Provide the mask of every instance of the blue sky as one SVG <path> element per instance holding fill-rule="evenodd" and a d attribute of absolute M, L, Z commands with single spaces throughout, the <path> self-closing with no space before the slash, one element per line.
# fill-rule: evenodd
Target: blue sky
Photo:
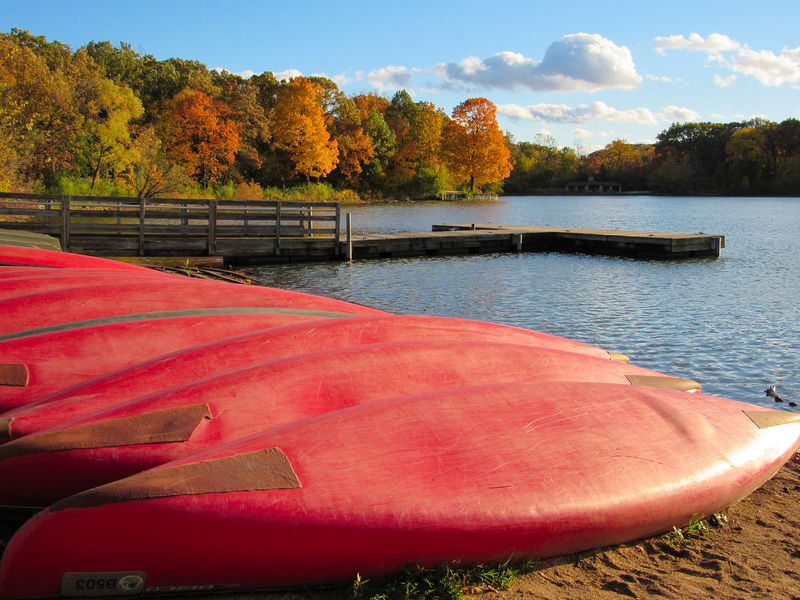
<path fill-rule="evenodd" d="M 208 66 L 244 75 L 269 71 L 287 78 L 293 74 L 328 76 L 347 94 L 375 91 L 391 96 L 397 89 L 406 88 L 416 100 L 431 101 L 449 114 L 458 103 L 470 97 L 485 96 L 498 106 L 498 123 L 518 141 L 535 141 L 537 134 L 552 135 L 560 146 L 601 147 L 618 137 L 632 143 L 652 140 L 673 122 L 700 121 L 726 122 L 760 116 L 776 121 L 800 115 L 800 0 L 693 0 L 607 0 L 598 3 L 581 0 L 540 1 L 462 0 L 447 2 L 408 0 L 401 2 L 364 1 L 144 0 L 125 2 L 113 0 L 0 0 L 0 31 L 7 32 L 16 27 L 77 48 L 91 41 L 129 42 L 138 53 L 197 60 Z"/>

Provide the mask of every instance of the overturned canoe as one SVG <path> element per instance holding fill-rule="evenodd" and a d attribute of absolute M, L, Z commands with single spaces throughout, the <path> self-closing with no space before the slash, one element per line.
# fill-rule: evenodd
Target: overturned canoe
<path fill-rule="evenodd" d="M 542 558 L 625 542 L 685 525 L 695 515 L 716 513 L 747 495 L 774 474 L 800 443 L 798 416 L 713 397 L 636 386 L 558 382 L 500 384 L 390 399 L 288 424 L 66 499 L 33 517 L 13 538 L 0 565 L 0 598 L 136 594 L 316 585 L 391 574 L 408 564 L 468 563 L 528 557 Z"/>
<path fill-rule="evenodd" d="M 22 405 L 21 398 L 32 398 L 31 392 L 9 386 L 0 389 L 0 410 L 11 407 L 16 399 L 19 408 L 0 415 L 0 442 L 20 437 L 120 403 L 164 389 L 272 360 L 305 353 L 375 343 L 422 340 L 480 341 L 526 345 L 568 351 L 604 359 L 616 359 L 620 356 L 595 347 L 543 333 L 502 325 L 470 320 L 427 316 L 354 316 L 320 322 L 327 313 L 316 313 L 305 315 L 265 315 L 262 319 L 294 319 L 297 324 L 263 331 L 254 331 L 202 344 L 137 364 L 109 372 L 123 357 L 132 353 L 142 358 L 149 336 L 146 327 L 159 328 L 160 321 L 140 323 L 143 329 L 129 330 L 125 323 L 56 332 L 0 343 L 0 354 L 40 376 L 39 391 L 84 377 L 91 371 L 98 374 L 94 379 Z M 110 353 L 93 362 L 92 353 L 122 345 L 122 354 Z M 135 333 L 138 341 L 134 346 L 126 342 L 126 335 Z M 82 372 L 74 363 L 84 356 Z M 266 322 L 259 317 L 254 317 L 252 325 Z M 243 327 L 248 325 L 248 315 L 244 315 Z M 159 348 L 159 339 L 152 341 Z M 299 323 L 302 319 L 314 323 Z M 701 386 L 695 383 L 696 392 Z"/>
<path fill-rule="evenodd" d="M 205 309 L 128 315 L 123 321 L 117 317 L 71 323 L 66 327 L 56 327 L 43 331 L 38 329 L 25 335 L 0 336 L 0 421 L 4 412 L 91 379 L 143 361 L 208 342 L 247 332 L 347 315 L 317 311 L 294 311 L 287 309 L 248 308 L 236 311 L 225 309 Z"/>
<path fill-rule="evenodd" d="M 147 272 L 152 270 L 145 267 L 113 260 L 66 252 L 26 247 L 0 245 L 0 266 L 16 266 L 23 267 L 28 266 L 58 268 L 92 268 L 115 269 L 130 271 L 143 271 Z"/>
<path fill-rule="evenodd" d="M 0 277 L 0 299 L 8 298 L 46 291 L 91 285 L 119 283 L 130 283 L 138 281 L 166 281 L 180 276 L 160 272 L 155 270 L 133 271 L 114 269 L 95 269 L 91 268 L 81 269 L 39 269 L 35 272 L 31 273 L 29 268 L 25 268 L 15 276 L 7 275 Z"/>
<path fill-rule="evenodd" d="M 668 377 L 635 366 L 563 351 L 521 345 L 447 339 L 369 344 L 290 356 L 210 377 L 137 398 L 54 426 L 0 445 L 0 505 L 45 506 L 66 496 L 265 429 L 331 411 L 398 396 L 500 382 L 601 382 L 625 385 L 683 386 L 686 381 Z M 80 401 L 90 408 L 94 403 L 108 406 L 109 396 L 86 396 Z M 42 409 L 55 419 L 58 407 L 73 415 L 69 406 L 44 404 Z M 14 417 L 2 420 L 8 430 L 16 428 Z"/>
<path fill-rule="evenodd" d="M 5 317 L 0 323 L 0 335 L 83 320 L 158 311 L 209 308 L 236 308 L 253 307 L 327 311 L 354 314 L 387 314 L 382 311 L 339 300 L 280 289 L 168 276 L 155 280 L 124 283 L 77 286 L 17 296 L 0 300 L 0 313 Z"/>

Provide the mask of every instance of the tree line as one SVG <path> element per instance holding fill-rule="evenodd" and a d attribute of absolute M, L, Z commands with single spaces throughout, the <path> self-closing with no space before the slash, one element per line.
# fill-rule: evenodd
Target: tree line
<path fill-rule="evenodd" d="M 517 142 L 498 128 L 495 105 L 485 98 L 469 98 L 448 114 L 430 102 L 415 101 L 405 89 L 390 97 L 370 93 L 347 96 L 325 77 L 300 77 L 279 81 L 270 71 L 247 78 L 209 69 L 200 62 L 175 58 L 162 61 L 136 52 L 127 43 L 92 42 L 74 51 L 65 45 L 16 29 L 0 35 L 0 190 L 99 195 L 267 198 L 284 195 L 297 188 L 343 201 L 361 198 L 430 198 L 447 189 L 524 194 L 560 190 L 569 181 L 589 178 L 618 181 L 627 190 L 650 190 L 661 193 L 796 193 L 800 179 L 800 122 L 793 118 L 778 124 L 762 120 L 724 124 L 700 123 L 675 124 L 658 136 L 657 144 L 631 144 L 619 139 L 589 154 L 579 148 L 559 148 L 553 137 L 539 134 L 533 142 Z"/>

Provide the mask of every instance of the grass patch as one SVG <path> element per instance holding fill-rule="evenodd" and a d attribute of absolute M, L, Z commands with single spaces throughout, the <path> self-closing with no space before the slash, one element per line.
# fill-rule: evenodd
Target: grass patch
<path fill-rule="evenodd" d="M 692 543 L 693 539 L 701 537 L 708 531 L 709 526 L 716 527 L 721 527 L 728 522 L 727 516 L 722 513 L 716 513 L 712 515 L 706 520 L 704 515 L 695 512 L 692 516 L 688 525 L 683 528 L 678 528 L 674 526 L 672 531 L 666 535 L 666 540 L 668 545 L 674 549 L 687 545 Z"/>
<path fill-rule="evenodd" d="M 440 565 L 435 568 L 424 568 L 417 565 L 408 565 L 396 578 L 381 580 L 366 580 L 359 577 L 353 583 L 353 600 L 457 600 L 467 594 L 486 590 L 495 591 L 506 588 L 517 576 L 534 571 L 535 560 L 512 564 L 512 558 L 500 564 L 478 564 L 462 568 L 455 568 L 445 564 Z"/>

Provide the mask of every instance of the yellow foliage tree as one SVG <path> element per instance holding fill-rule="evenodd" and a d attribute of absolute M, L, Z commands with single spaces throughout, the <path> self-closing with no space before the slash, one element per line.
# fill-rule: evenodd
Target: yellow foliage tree
<path fill-rule="evenodd" d="M 453 109 L 452 120 L 443 128 L 442 153 L 449 170 L 458 178 L 467 182 L 471 192 L 487 184 L 502 181 L 510 175 L 512 168 L 510 153 L 496 119 L 496 106 L 486 98 L 472 98 L 461 103 Z"/>
<path fill-rule="evenodd" d="M 279 90 L 273 112 L 272 146 L 287 153 L 296 173 L 305 176 L 307 181 L 311 177 L 324 177 L 336 167 L 338 160 L 338 144 L 331 136 L 326 126 L 326 116 L 321 104 L 322 91 L 314 82 L 304 77 L 298 77 L 291 80 L 289 84 Z"/>

